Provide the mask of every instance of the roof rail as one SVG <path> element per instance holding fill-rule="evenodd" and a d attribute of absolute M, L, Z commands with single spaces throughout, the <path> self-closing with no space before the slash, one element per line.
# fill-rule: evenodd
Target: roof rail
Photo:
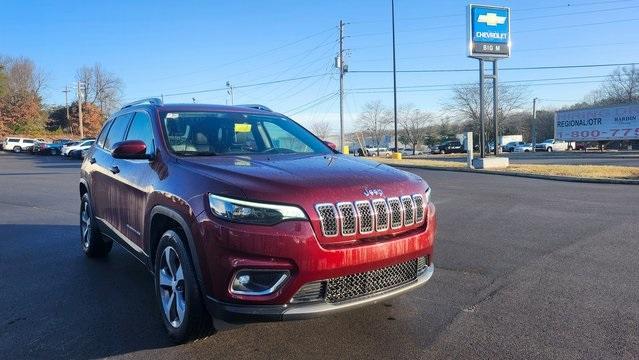
<path fill-rule="evenodd" d="M 158 98 L 143 98 L 145 99 L 138 100 L 127 104 L 122 107 L 122 109 L 130 107 L 136 105 L 140 104 L 147 103 L 155 105 L 159 105 L 163 104 L 163 103 L 162 99 Z"/>
<path fill-rule="evenodd" d="M 256 109 L 271 112 L 273 112 L 273 110 L 272 110 L 266 106 L 258 104 L 242 104 L 240 105 L 235 105 L 238 106 L 243 107 Z"/>

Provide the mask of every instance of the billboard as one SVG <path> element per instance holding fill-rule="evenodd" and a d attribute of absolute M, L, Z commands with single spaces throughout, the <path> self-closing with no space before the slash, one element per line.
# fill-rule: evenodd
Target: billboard
<path fill-rule="evenodd" d="M 574 110 L 557 111 L 555 114 L 555 139 L 570 141 L 599 141 L 622 140 L 630 140 L 639 139 L 639 104 L 613 106 Z"/>
<path fill-rule="evenodd" d="M 468 57 L 487 59 L 506 58 L 510 56 L 511 45 L 510 32 L 510 9 L 506 7 L 500 7 L 481 5 L 468 5 L 468 18 L 467 22 L 468 34 Z"/>

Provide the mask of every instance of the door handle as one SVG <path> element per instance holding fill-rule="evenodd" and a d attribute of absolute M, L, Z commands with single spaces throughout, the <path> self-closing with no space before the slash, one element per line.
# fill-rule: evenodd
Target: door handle
<path fill-rule="evenodd" d="M 91 165 L 92 164 L 95 164 L 96 162 L 96 161 L 95 157 L 91 157 L 89 161 Z"/>
<path fill-rule="evenodd" d="M 120 172 L 120 170 L 118 166 L 114 165 L 112 167 L 111 165 L 110 171 L 114 174 L 116 174 Z"/>

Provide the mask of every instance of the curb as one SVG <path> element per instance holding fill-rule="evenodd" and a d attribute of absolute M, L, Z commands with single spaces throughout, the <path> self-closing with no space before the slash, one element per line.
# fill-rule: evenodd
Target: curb
<path fill-rule="evenodd" d="M 532 174 L 486 170 L 478 170 L 466 168 L 436 167 L 413 165 L 386 164 L 385 165 L 402 168 L 408 168 L 428 170 L 460 172 L 496 175 L 518 177 L 539 179 L 569 182 L 589 183 L 606 184 L 633 185 L 639 185 L 639 180 L 623 179 L 612 179 L 590 178 L 583 178 L 564 176 L 557 176 Z"/>

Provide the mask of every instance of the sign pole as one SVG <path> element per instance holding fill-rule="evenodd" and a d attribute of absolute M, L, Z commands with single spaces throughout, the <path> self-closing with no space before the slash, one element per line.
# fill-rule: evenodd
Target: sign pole
<path fill-rule="evenodd" d="M 485 128 L 484 123 L 485 123 L 484 119 L 485 115 L 484 106 L 484 60 L 480 58 L 479 61 L 479 93 L 480 131 L 480 157 L 483 158 L 485 157 Z"/>
<path fill-rule="evenodd" d="M 494 155 L 497 156 L 498 152 L 498 63 L 496 58 L 493 62 L 493 110 L 494 132 Z"/>

